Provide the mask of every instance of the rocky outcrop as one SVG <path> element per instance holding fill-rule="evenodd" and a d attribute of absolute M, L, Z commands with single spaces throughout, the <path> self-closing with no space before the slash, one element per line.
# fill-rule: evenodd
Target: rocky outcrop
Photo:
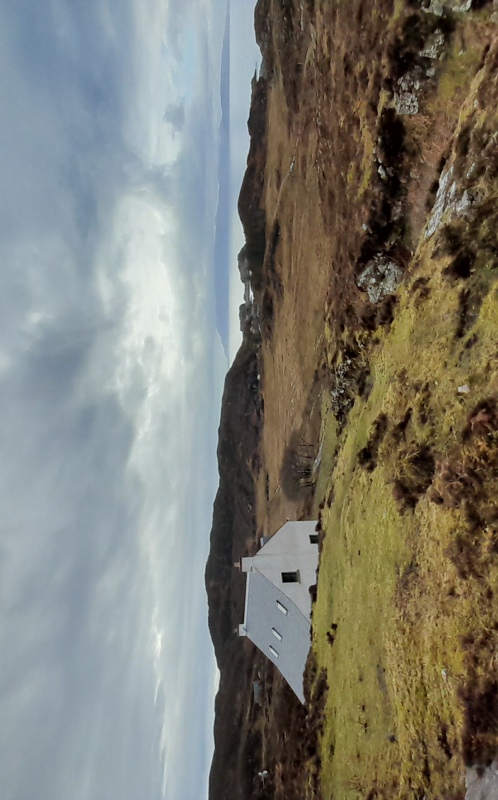
<path fill-rule="evenodd" d="M 262 279 L 262 268 L 266 243 L 266 232 L 265 228 L 266 220 L 263 204 L 264 172 L 266 153 L 267 99 L 268 83 L 265 78 L 255 76 L 252 83 L 252 95 L 248 126 L 251 142 L 247 162 L 247 166 L 240 191 L 238 203 L 238 211 L 243 226 L 245 238 L 245 245 L 239 257 L 239 266 L 243 265 L 244 273 L 252 276 L 253 287 L 258 288 Z"/>

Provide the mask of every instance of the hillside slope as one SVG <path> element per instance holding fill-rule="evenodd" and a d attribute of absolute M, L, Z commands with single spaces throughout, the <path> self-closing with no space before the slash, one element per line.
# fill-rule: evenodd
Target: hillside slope
<path fill-rule="evenodd" d="M 258 417 L 257 436 L 244 441 L 249 405 L 233 417 L 236 438 L 227 439 L 231 391 L 224 396 L 220 445 L 220 492 L 215 510 L 208 578 L 211 626 L 222 672 L 216 722 L 217 736 L 210 797 L 273 798 L 464 798 L 466 767 L 487 764 L 498 753 L 498 508 L 496 504 L 498 473 L 498 9 L 484 0 L 350 0 L 259 0 L 255 12 L 256 34 L 263 58 L 261 77 L 254 84 L 250 121 L 251 147 L 238 209 L 246 231 L 259 333 L 252 346 L 259 382 L 252 384 Z M 287 518 L 319 515 L 322 533 L 318 594 L 313 616 L 313 644 L 307 677 L 308 707 L 302 710 L 273 671 L 247 644 L 228 635 L 242 614 L 242 581 L 230 562 L 256 550 L 259 534 L 275 532 Z M 284 481 L 285 465 L 303 440 L 316 456 L 313 490 Z M 259 670 L 265 689 L 263 706 L 254 706 L 250 684 Z M 233 513 L 235 495 L 251 506 L 251 515 Z M 256 777 L 259 770 L 269 770 L 264 784 Z M 241 464 L 251 466 L 241 479 Z"/>

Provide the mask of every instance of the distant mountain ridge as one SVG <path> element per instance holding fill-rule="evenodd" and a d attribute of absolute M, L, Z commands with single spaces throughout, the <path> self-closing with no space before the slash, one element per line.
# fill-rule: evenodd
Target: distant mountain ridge
<path fill-rule="evenodd" d="M 254 473 L 258 468 L 260 434 L 263 421 L 263 408 L 259 382 L 259 338 L 247 327 L 240 348 L 226 377 L 222 401 L 217 454 L 220 482 L 214 505 L 209 554 L 205 574 L 209 611 L 209 626 L 220 674 L 220 684 L 215 704 L 215 749 L 210 776 L 210 799 L 215 800 L 242 800 L 250 796 L 255 767 L 256 749 L 253 741 L 240 736 L 243 723 L 244 700 L 252 690 L 254 671 L 260 659 L 250 642 L 241 643 L 235 631 L 244 614 L 245 580 L 232 565 L 244 554 L 248 538 L 255 536 L 255 494 Z M 250 146 L 246 171 L 239 196 L 238 209 L 245 233 L 245 250 L 255 274 L 261 274 L 265 248 L 265 217 L 262 200 L 266 138 L 266 80 L 261 78 L 253 81 L 249 122 Z"/>

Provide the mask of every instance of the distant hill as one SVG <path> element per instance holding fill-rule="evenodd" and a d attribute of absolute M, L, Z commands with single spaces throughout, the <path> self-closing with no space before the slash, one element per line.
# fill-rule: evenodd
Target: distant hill
<path fill-rule="evenodd" d="M 241 699 L 249 697 L 255 661 L 252 648 L 242 647 L 235 630 L 243 618 L 245 582 L 242 575 L 233 568 L 233 563 L 244 554 L 247 538 L 253 534 L 255 523 L 255 507 L 254 484 L 250 466 L 258 452 L 260 407 L 258 380 L 258 359 L 256 349 L 247 341 L 242 344 L 226 377 L 219 431 L 218 458 L 220 481 L 214 505 L 210 552 L 206 567 L 205 578 L 209 609 L 209 627 L 220 672 L 220 687 L 216 698 L 215 747 L 210 779 L 210 796 L 222 800 L 238 800 L 247 797 L 249 788 L 243 777 L 247 771 L 247 762 L 254 758 L 253 745 L 240 735 L 245 704 Z M 251 768 L 251 781 L 254 772 Z"/>
<path fill-rule="evenodd" d="M 215 749 L 211 768 L 209 796 L 218 800 L 244 800 L 251 795 L 259 756 L 258 744 L 244 720 L 245 709 L 252 690 L 252 681 L 258 668 L 263 667 L 262 658 L 248 639 L 241 642 L 235 631 L 244 616 L 245 579 L 233 566 L 245 552 L 247 540 L 255 536 L 255 486 L 253 472 L 258 469 L 260 432 L 264 417 L 259 384 L 259 345 L 247 330 L 240 348 L 226 376 L 222 402 L 218 444 L 219 487 L 214 503 L 209 556 L 206 567 L 205 578 L 209 610 L 209 627 L 220 672 L 220 684 L 215 703 Z M 266 81 L 261 79 L 253 82 L 248 128 L 251 139 L 248 163 L 239 198 L 238 209 L 246 240 L 245 249 L 255 273 L 261 273 L 265 247 L 264 211 L 261 207 L 266 141 Z M 228 259 L 229 237 L 226 230 L 229 196 L 228 121 L 229 103 L 229 20 L 227 16 L 222 65 L 222 102 L 223 114 L 220 130 L 220 189 L 215 244 L 217 303 L 217 325 L 224 346 L 228 343 L 225 291 L 228 287 Z"/>

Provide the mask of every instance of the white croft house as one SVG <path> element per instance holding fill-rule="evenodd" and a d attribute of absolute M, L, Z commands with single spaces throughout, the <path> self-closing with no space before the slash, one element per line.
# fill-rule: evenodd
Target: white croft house
<path fill-rule="evenodd" d="M 255 556 L 241 559 L 240 569 L 247 574 L 244 621 L 239 627 L 239 635 L 247 637 L 274 663 L 300 700 L 304 703 L 303 676 L 306 662 L 310 647 L 310 625 L 311 603 L 310 587 L 315 584 L 318 559 L 318 535 L 316 531 L 316 521 L 287 521 L 280 530 L 267 540 Z"/>

